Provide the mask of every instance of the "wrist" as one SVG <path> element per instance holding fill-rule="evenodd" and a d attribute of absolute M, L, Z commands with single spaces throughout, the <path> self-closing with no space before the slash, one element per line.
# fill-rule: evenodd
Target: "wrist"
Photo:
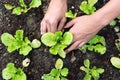
<path fill-rule="evenodd" d="M 120 15 L 120 5 L 119 7 L 120 0 L 110 0 L 107 4 L 100 9 L 94 13 L 92 15 L 98 20 L 101 25 L 106 26 L 107 25 L 114 19 L 118 16 Z"/>

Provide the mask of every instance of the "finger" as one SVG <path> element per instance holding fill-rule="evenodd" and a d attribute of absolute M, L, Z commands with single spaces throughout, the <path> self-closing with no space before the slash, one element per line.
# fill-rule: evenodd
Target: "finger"
<path fill-rule="evenodd" d="M 53 33 L 57 31 L 57 23 L 59 22 L 55 21 L 57 22 L 53 21 L 55 22 L 51 22 L 50 28 L 50 32 L 54 32 Z"/>
<path fill-rule="evenodd" d="M 47 25 L 47 30 L 46 28 L 47 32 L 50 32 L 50 26 L 49 22 L 45 25 Z"/>
<path fill-rule="evenodd" d="M 41 28 L 40 26 L 41 31 L 41 35 L 42 34 L 46 33 L 47 28 L 46 23 L 44 20 L 41 22 Z"/>
<path fill-rule="evenodd" d="M 64 51 L 67 53 L 68 53 L 73 50 L 78 48 L 80 43 L 81 43 L 81 41 L 77 41 L 75 42 L 69 47 Z"/>
<path fill-rule="evenodd" d="M 75 20 L 74 18 L 73 20 L 67 23 L 64 28 L 68 28 L 72 27 L 73 24 L 74 26 Z"/>
<path fill-rule="evenodd" d="M 62 29 L 66 21 L 66 20 L 65 16 L 64 19 L 63 17 L 59 24 L 58 29 L 58 31 Z"/>

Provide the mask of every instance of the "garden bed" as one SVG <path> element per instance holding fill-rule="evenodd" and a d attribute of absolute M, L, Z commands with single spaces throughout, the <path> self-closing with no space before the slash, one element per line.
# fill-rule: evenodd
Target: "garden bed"
<path fill-rule="evenodd" d="M 105 54 L 103 55 L 90 51 L 85 51 L 87 52 L 83 53 L 79 50 L 75 50 L 67 54 L 66 58 L 62 60 L 64 61 L 64 67 L 66 67 L 69 69 L 68 80 L 83 80 L 84 75 L 85 77 L 85 72 L 80 70 L 80 66 L 83 66 L 83 62 L 85 59 L 89 59 L 91 63 L 91 67 L 94 66 L 100 67 L 105 69 L 105 72 L 101 75 L 99 80 L 120 80 L 120 73 L 118 69 L 112 66 L 110 59 L 113 56 L 120 57 L 120 53 L 117 49 L 115 45 L 115 39 L 117 39 L 118 38 L 117 33 L 113 30 L 115 29 L 111 28 L 108 24 L 108 26 L 102 29 L 98 34 L 105 37 L 107 50 Z M 5 68 L 7 63 L 11 62 L 15 63 L 15 66 L 23 68 L 23 69 L 27 76 L 27 80 L 42 80 L 41 78 L 45 73 L 49 73 L 52 68 L 54 68 L 55 62 L 59 56 L 54 56 L 49 53 L 49 48 L 43 45 L 39 48 L 37 49 L 33 49 L 28 56 L 23 57 L 25 56 L 19 55 L 19 51 L 14 51 L 12 54 L 8 53 L 6 47 L 0 42 L 0 80 L 3 80 L 1 74 L 2 76 L 2 69 Z M 41 35 L 40 32 L 40 23 L 42 19 L 43 18 L 49 3 L 49 0 L 44 0 L 42 1 L 42 5 L 38 8 L 32 9 L 28 11 L 28 13 L 18 16 L 11 14 L 11 11 L 5 9 L 3 5 L 3 4 L 7 3 L 15 5 L 18 5 L 18 1 L 16 0 L 1 0 L 0 3 L 0 35 L 5 32 L 7 32 L 13 35 L 14 35 L 16 30 L 21 29 L 25 30 L 24 31 L 24 35 L 28 37 L 31 41 L 32 40 L 35 38 L 40 40 Z M 81 0 L 68 0 L 68 7 L 70 10 L 71 8 L 73 12 L 77 12 L 77 16 L 83 15 L 83 14 L 79 9 L 79 7 Z M 30 65 L 26 68 L 22 66 L 22 62 L 25 58 L 29 58 L 30 60 Z M 99 1 L 96 5 L 97 9 L 101 8 L 105 4 L 104 0 L 103 1 L 103 2 L 99 0 Z M 31 0 L 26 0 L 27 5 Z M 120 26 L 120 24 L 117 24 L 117 26 Z M 73 6 L 74 8 L 71 7 Z"/>

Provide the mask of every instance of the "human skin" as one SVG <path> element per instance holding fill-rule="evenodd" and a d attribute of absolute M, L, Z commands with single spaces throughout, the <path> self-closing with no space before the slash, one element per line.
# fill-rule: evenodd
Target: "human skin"
<path fill-rule="evenodd" d="M 65 14 L 67 10 L 67 6 L 66 1 L 68 0 L 51 0 L 50 4 L 49 5 L 48 9 L 42 21 L 41 22 L 41 26 L 40 31 L 41 29 L 41 34 L 43 34 L 47 32 L 54 32 L 58 31 L 62 29 L 66 21 L 66 19 Z"/>
<path fill-rule="evenodd" d="M 54 32 L 58 30 L 61 30 L 63 27 L 64 26 L 64 28 L 70 28 L 69 32 L 71 32 L 72 33 L 74 38 L 72 44 L 64 51 L 67 53 L 68 53 L 73 50 L 77 49 L 86 43 L 96 34 L 104 27 L 108 24 L 115 18 L 119 15 L 120 15 L 120 5 L 119 7 L 120 0 L 110 0 L 107 4 L 100 9 L 96 11 L 96 12 L 91 15 L 86 15 L 78 17 L 72 20 L 65 25 L 66 26 L 62 25 L 63 26 L 59 28 L 61 29 L 57 29 L 60 27 L 56 26 L 58 25 L 58 21 L 59 23 L 63 17 L 64 18 L 63 14 L 64 16 L 66 11 L 66 6 L 65 7 L 65 8 L 58 6 L 58 8 L 56 7 L 58 9 L 59 8 L 61 8 L 57 11 L 60 12 L 57 16 L 55 12 L 54 14 L 55 8 L 50 7 L 55 5 L 49 5 L 50 8 L 48 8 L 48 11 L 42 21 L 44 21 L 45 18 L 47 18 L 47 22 L 48 21 L 53 17 L 52 16 L 46 17 L 47 14 L 48 15 L 54 15 L 53 19 L 54 18 L 53 22 L 55 21 L 56 23 L 57 24 L 52 27 L 46 27 L 43 25 L 48 25 L 48 23 L 42 22 L 41 25 L 41 32 Z M 59 4 L 63 5 L 61 4 L 67 5 L 65 4 L 67 3 L 63 0 L 59 0 L 64 2 L 61 3 L 63 4 L 59 3 L 57 5 L 57 0 L 56 1 L 54 0 L 50 0 L 54 3 L 56 2 L 57 6 Z M 49 10 L 51 10 L 51 12 L 54 11 L 51 14 Z M 61 21 L 64 23 L 65 23 L 65 20 Z M 58 18 L 56 20 L 56 17 L 60 17 Z M 49 24 L 51 24 L 50 22 Z M 59 11 L 60 10 L 62 11 Z M 55 29 L 52 29 L 53 28 Z M 52 8 L 52 10 L 51 9 Z"/>

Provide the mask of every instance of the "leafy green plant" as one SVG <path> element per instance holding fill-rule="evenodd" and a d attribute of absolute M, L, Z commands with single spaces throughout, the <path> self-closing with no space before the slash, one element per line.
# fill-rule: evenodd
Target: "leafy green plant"
<path fill-rule="evenodd" d="M 68 12 L 66 12 L 65 16 L 68 18 L 74 19 L 75 17 L 76 19 L 77 13 L 72 14 L 74 13 L 70 10 Z"/>
<path fill-rule="evenodd" d="M 8 80 L 27 80 L 26 74 L 24 72 L 21 68 L 16 68 L 14 65 L 14 63 L 8 63 L 6 67 L 6 69 L 5 67 L 2 71 L 2 75 L 3 79 Z"/>
<path fill-rule="evenodd" d="M 116 32 L 119 32 L 120 31 L 119 26 L 116 25 L 120 23 L 120 16 L 117 17 L 117 18 L 111 21 L 109 25 L 110 25 L 110 27 L 114 28 L 115 33 Z"/>
<path fill-rule="evenodd" d="M 81 11 L 82 11 L 87 14 L 91 14 L 95 12 L 96 10 L 97 9 L 93 6 L 99 1 L 97 0 L 90 0 L 86 1 L 82 1 L 82 2 L 79 7 Z"/>
<path fill-rule="evenodd" d="M 115 42 L 116 47 L 120 53 L 120 39 L 116 39 Z"/>
<path fill-rule="evenodd" d="M 4 4 L 5 8 L 8 10 L 12 10 L 12 14 L 21 15 L 23 13 L 27 13 L 31 8 L 35 8 L 40 6 L 41 4 L 41 0 L 32 0 L 30 4 L 29 5 L 29 6 L 26 5 L 24 1 L 25 0 L 19 0 L 19 6 L 15 6 L 8 4 Z"/>
<path fill-rule="evenodd" d="M 110 60 L 113 66 L 119 69 L 120 69 L 120 58 L 116 57 L 112 57 Z"/>
<path fill-rule="evenodd" d="M 58 59 L 57 60 L 55 64 L 55 68 L 54 68 L 49 72 L 51 73 L 45 74 L 43 76 L 44 80 L 69 80 L 66 78 L 68 74 L 68 68 L 63 68 L 63 62 L 60 58 Z"/>
<path fill-rule="evenodd" d="M 86 51 L 88 48 L 89 51 L 93 51 L 97 52 L 101 54 L 104 54 L 106 51 L 106 45 L 105 38 L 103 36 L 95 35 L 88 43 L 84 45 L 80 48 L 78 48 L 82 51 Z"/>
<path fill-rule="evenodd" d="M 29 54 L 29 52 L 33 49 L 31 48 L 36 48 L 40 47 L 41 44 L 40 41 L 39 42 L 36 38 L 33 42 L 29 42 L 31 41 L 27 38 L 29 37 L 24 37 L 23 32 L 24 34 L 23 30 L 17 30 L 14 36 L 10 35 L 12 34 L 7 33 L 3 33 L 1 36 L 1 40 L 4 45 L 7 46 L 7 51 L 11 53 L 12 52 L 16 50 L 19 50 L 19 53 L 25 56 Z M 36 40 L 36 44 L 35 42 Z"/>
<path fill-rule="evenodd" d="M 73 36 L 70 32 L 65 32 L 64 34 L 60 31 L 53 33 L 49 32 L 42 35 L 41 40 L 45 45 L 51 47 L 49 50 L 52 55 L 57 55 L 57 53 L 60 57 L 65 58 L 66 56 L 65 52 L 64 51 L 65 48 L 72 42 Z"/>
<path fill-rule="evenodd" d="M 101 75 L 104 71 L 104 69 L 100 68 L 96 68 L 96 66 L 92 66 L 94 67 L 91 69 L 90 68 L 90 63 L 89 59 L 85 59 L 84 62 L 84 66 L 81 66 L 80 69 L 81 70 L 85 71 L 86 74 L 83 80 L 91 80 L 92 76 L 94 79 L 94 80 L 98 80 L 100 77 L 100 73 Z"/>

